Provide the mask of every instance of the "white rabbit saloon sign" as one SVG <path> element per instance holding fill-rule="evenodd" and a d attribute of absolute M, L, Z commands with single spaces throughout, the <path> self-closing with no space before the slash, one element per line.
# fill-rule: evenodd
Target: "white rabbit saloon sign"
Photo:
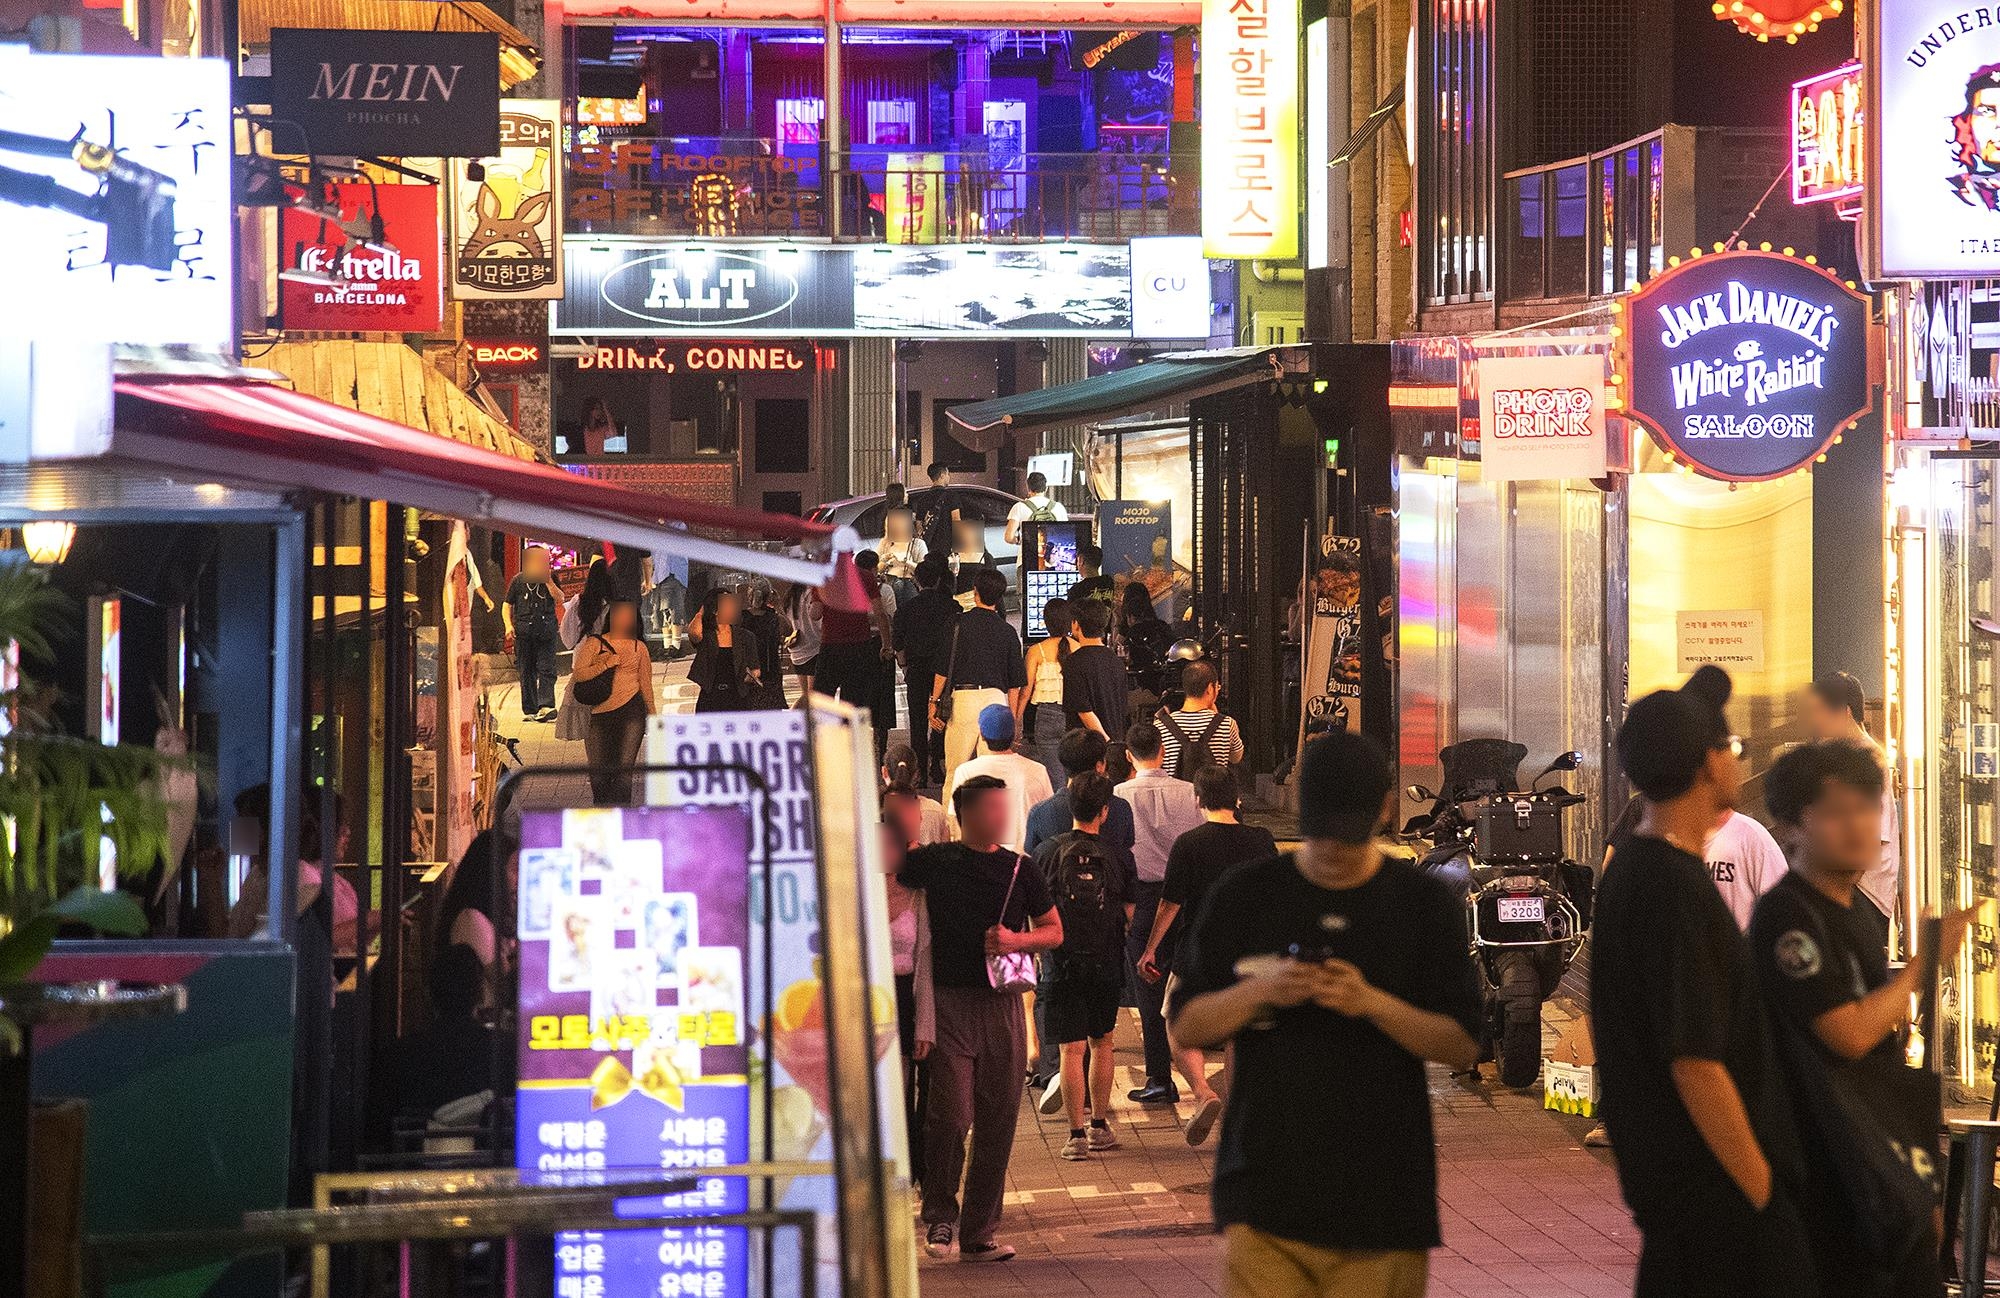
<path fill-rule="evenodd" d="M 560 105 L 553 100 L 504 100 L 500 113 L 501 153 L 474 163 L 455 161 L 452 169 L 451 234 L 453 295 L 461 299 L 559 299 L 562 295 L 560 216 L 560 161 L 555 157 Z M 476 165 L 480 179 L 471 178 Z"/>

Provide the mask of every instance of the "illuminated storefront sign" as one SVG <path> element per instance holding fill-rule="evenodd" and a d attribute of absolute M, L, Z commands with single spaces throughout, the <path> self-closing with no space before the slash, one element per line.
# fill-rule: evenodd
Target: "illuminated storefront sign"
<path fill-rule="evenodd" d="M 1793 85 L 1791 99 L 1791 164 L 1793 201 L 1798 204 L 1836 199 L 1860 193 L 1864 187 L 1863 156 L 1862 66 L 1856 62 Z"/>
<path fill-rule="evenodd" d="M 1476 363 L 1480 399 L 1480 450 L 1483 481 L 1602 478 L 1607 471 L 1608 453 L 1604 395 L 1605 361 L 1601 354 L 1557 356 L 1485 356 Z"/>
<path fill-rule="evenodd" d="M 7 252 L 0 337 L 149 345 L 187 344 L 230 351 L 234 347 L 231 187 L 230 67 L 222 60 L 30 53 L 24 44 L 0 44 L 0 125 L 9 136 L 0 146 L 0 174 L 8 178 L 7 196 L 0 199 L 0 244 Z M 64 193 L 79 211 L 66 210 L 55 201 Z M 85 203 L 102 186 L 103 202 Z"/>
<path fill-rule="evenodd" d="M 561 107 L 555 100 L 504 100 L 500 107 L 500 155 L 480 160 L 480 178 L 474 180 L 469 163 L 459 161 L 452 166 L 450 202 L 453 295 L 460 299 L 528 300 L 561 298 L 563 291 L 560 223 L 562 170 L 556 147 Z"/>
<path fill-rule="evenodd" d="M 475 338 L 466 340 L 474 363 L 483 372 L 526 372 L 540 369 L 546 358 L 545 347 L 540 341 L 526 338 Z"/>
<path fill-rule="evenodd" d="M 712 237 L 825 232 L 825 214 L 818 185 L 818 156 L 748 155 L 671 150 L 652 140 L 611 141 L 573 147 L 568 156 L 568 213 L 572 223 L 651 221 L 665 222 L 667 231 Z"/>
<path fill-rule="evenodd" d="M 1161 236 L 1133 239 L 1131 246 L 1131 269 L 1133 289 L 1132 334 L 1137 339 L 1207 339 L 1212 328 L 1212 300 L 1209 268 L 1199 236 Z"/>
<path fill-rule="evenodd" d="M 1298 0 L 1204 0 L 1202 28 L 1202 232 L 1207 256 L 1219 258 L 1289 259 L 1298 255 L 1298 43 L 1299 23 Z"/>
<path fill-rule="evenodd" d="M 2000 46 L 2000 12 L 1988 5 L 1969 6 L 1954 0 L 1900 0 L 1868 6 L 1867 63 L 1872 71 L 1865 123 L 1868 188 L 1868 276 L 1877 279 L 1960 279 L 2000 275 Z"/>
<path fill-rule="evenodd" d="M 273 115 L 304 135 L 314 154 L 402 156 L 419 152 L 456 158 L 489 155 L 500 142 L 494 121 L 500 100 L 498 36 L 485 32 L 273 28 L 269 40 Z"/>
<path fill-rule="evenodd" d="M 1734 482 L 1775 478 L 1812 464 L 1872 403 L 1868 358 L 1869 302 L 1822 268 L 1781 254 L 1745 250 L 1694 257 L 1655 277 L 1623 302 L 1622 370 L 1627 414 L 1645 424 L 1668 454 L 1702 475 Z"/>
<path fill-rule="evenodd" d="M 578 371 L 617 372 L 705 372 L 728 373 L 755 372 L 798 372 L 814 369 L 814 353 L 809 349 L 764 343 L 689 343 L 682 341 L 611 345 L 585 349 L 570 358 Z"/>
<path fill-rule="evenodd" d="M 382 242 L 351 242 L 341 227 L 295 208 L 279 213 L 280 265 L 334 282 L 279 281 L 282 326 L 289 331 L 430 332 L 441 326 L 443 307 L 437 185 L 344 184 L 333 187 L 332 203 L 346 220 L 378 218 L 382 225 Z"/>
<path fill-rule="evenodd" d="M 522 815 L 518 928 L 520 948 L 516 1156 L 522 1171 L 587 1174 L 619 1169 L 688 1169 L 695 1187 L 684 1194 L 634 1201 L 651 1212 L 742 1213 L 749 1205 L 745 1179 L 702 1175 L 701 1168 L 746 1162 L 750 1154 L 750 1000 L 749 816 L 741 807 L 535 810 Z M 744 1295 L 751 1252 L 746 1228 L 689 1226 L 682 1229 L 559 1235 L 555 1243 L 556 1293 Z"/>
<path fill-rule="evenodd" d="M 656 335 L 687 332 L 740 336 L 1039 336 L 1130 337 L 1133 325 L 1131 254 L 1125 245 L 1029 246 L 730 246 L 725 249 L 636 239 L 572 236 L 567 240 L 567 294 L 555 310 L 552 332 L 565 335 Z"/>

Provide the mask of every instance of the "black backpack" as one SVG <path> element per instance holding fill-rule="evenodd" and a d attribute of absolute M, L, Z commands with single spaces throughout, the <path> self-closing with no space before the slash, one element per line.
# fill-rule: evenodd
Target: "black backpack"
<path fill-rule="evenodd" d="M 1218 711 L 1198 737 L 1193 737 L 1180 727 L 1169 710 L 1163 707 L 1157 713 L 1158 721 L 1178 737 L 1179 745 L 1169 774 L 1176 778 L 1191 781 L 1200 769 L 1217 764 L 1209 743 L 1224 721 L 1224 715 Z"/>
<path fill-rule="evenodd" d="M 1111 896 L 1113 864 L 1097 838 L 1074 832 L 1066 836 L 1058 851 L 1051 883 L 1063 929 L 1063 942 L 1057 953 L 1066 970 L 1081 972 L 1120 969 L 1124 953 L 1122 904 Z"/>

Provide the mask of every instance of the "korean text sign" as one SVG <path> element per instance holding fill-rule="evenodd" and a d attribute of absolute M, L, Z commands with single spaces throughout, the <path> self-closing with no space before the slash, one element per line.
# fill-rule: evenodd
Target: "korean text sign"
<path fill-rule="evenodd" d="M 1973 278 L 2000 274 L 2000 48 L 2000 6 L 1949 0 L 1898 0 L 1866 7 L 1870 99 L 1866 108 L 1869 277 L 1886 279 Z"/>
<path fill-rule="evenodd" d="M 561 105 L 555 100 L 507 100 L 499 104 L 499 153 L 480 162 L 481 178 L 474 181 L 468 161 L 455 162 L 451 168 L 450 231 L 453 295 L 460 299 L 536 300 L 561 298 L 564 291 L 560 226 L 562 167 L 556 152 Z"/>
<path fill-rule="evenodd" d="M 750 1154 L 750 820 L 742 806 L 531 811 L 523 814 L 519 890 L 520 965 L 517 1164 L 523 1171 L 587 1173 L 618 1169 L 689 1170 L 744 1163 Z M 751 1245 L 744 1228 L 691 1226 L 682 1230 L 572 1233 L 556 1239 L 556 1294 L 744 1294 Z M 648 1215 L 741 1212 L 749 1205 L 743 1178 L 704 1177 L 686 1194 L 625 1200 L 624 1208 Z"/>
<path fill-rule="evenodd" d="M 1214 258 L 1288 259 L 1298 255 L 1299 0 L 1204 0 L 1201 49 L 1202 83 L 1202 233 L 1205 255 Z"/>
<path fill-rule="evenodd" d="M 1853 63 L 1792 85 L 1791 99 L 1792 144 L 1791 149 L 1793 203 L 1826 201 L 1858 194 L 1863 190 L 1863 81 L 1861 64 Z"/>
<path fill-rule="evenodd" d="M 350 244 L 338 225 L 293 208 L 280 211 L 280 265 L 347 281 L 333 285 L 280 281 L 282 322 L 287 330 L 426 332 L 439 328 L 443 307 L 437 185 L 344 184 L 333 187 L 334 201 L 344 219 L 380 217 L 384 235 L 380 245 Z"/>
<path fill-rule="evenodd" d="M 1747 250 L 1694 257 L 1655 277 L 1626 299 L 1626 325 L 1622 345 L 1627 413 L 1647 426 L 1664 450 L 1705 476 L 1730 481 L 1757 481 L 1781 476 L 1813 462 L 1847 426 L 1871 407 L 1867 300 L 1821 268 L 1780 254 Z"/>
<path fill-rule="evenodd" d="M 1482 479 L 1489 481 L 1536 479 L 1601 478 L 1606 472 L 1608 449 L 1604 400 L 1605 359 L 1601 353 L 1574 356 L 1484 357 L 1478 361 Z"/>
<path fill-rule="evenodd" d="M 0 242 L 7 250 L 6 310 L 0 310 L 0 335 L 56 341 L 157 345 L 184 344 L 228 350 L 234 343 L 231 180 L 230 66 L 223 60 L 28 53 L 25 46 L 0 45 L 0 123 L 34 147 L 0 149 L 0 165 L 22 176 L 21 198 L 0 200 Z M 43 184 L 61 192 L 36 196 Z"/>

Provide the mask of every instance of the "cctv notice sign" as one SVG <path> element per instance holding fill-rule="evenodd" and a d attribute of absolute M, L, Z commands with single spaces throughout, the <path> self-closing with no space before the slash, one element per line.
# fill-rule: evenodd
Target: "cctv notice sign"
<path fill-rule="evenodd" d="M 1482 479 L 1488 481 L 1539 479 L 1601 478 L 1607 473 L 1608 445 L 1604 392 L 1606 366 L 1602 352 L 1567 356 L 1485 356 L 1477 361 Z"/>
<path fill-rule="evenodd" d="M 1872 279 L 1978 278 L 2000 274 L 2000 4 L 1944 0 L 1898 0 L 1866 6 L 1866 64 L 1871 71 L 1866 127 L 1868 277 Z"/>

